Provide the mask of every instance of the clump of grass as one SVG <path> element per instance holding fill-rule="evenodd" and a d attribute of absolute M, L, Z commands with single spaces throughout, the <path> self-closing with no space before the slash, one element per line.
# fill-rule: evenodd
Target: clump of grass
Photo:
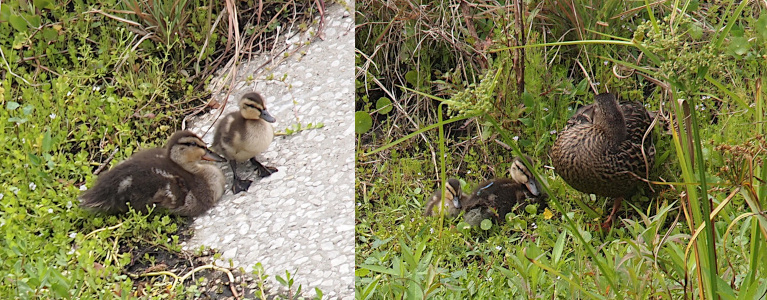
<path fill-rule="evenodd" d="M 184 224 L 184 219 L 153 214 L 131 214 L 120 216 L 95 216 L 78 209 L 78 195 L 95 181 L 94 171 L 107 168 L 125 159 L 141 148 L 160 146 L 172 132 L 181 127 L 185 114 L 205 109 L 207 92 L 202 88 L 221 60 L 229 59 L 224 43 L 236 41 L 220 38 L 229 28 L 216 26 L 210 18 L 222 12 L 223 6 L 197 1 L 168 2 L 133 1 L 139 8 L 132 14 L 112 9 L 119 7 L 118 1 L 102 1 L 98 5 L 83 2 L 17 1 L 0 5 L 0 98 L 0 173 L 4 179 L 0 186 L 0 270 L 5 275 L 0 281 L 0 298 L 91 298 L 97 295 L 127 296 L 139 289 L 138 280 L 125 275 L 126 268 L 139 264 L 155 264 L 154 256 L 146 256 L 138 250 L 151 245 L 179 253 L 179 224 Z M 309 5 L 282 2 L 274 5 L 294 5 L 296 11 L 275 13 L 268 4 L 264 15 L 273 19 L 260 24 L 270 26 L 302 14 Z M 210 67 L 195 74 L 187 71 L 195 61 Z M 232 15 L 232 19 L 261 13 L 251 8 L 249 15 Z M 254 49 L 256 37 L 245 50 Z M 273 40 L 264 33 L 259 38 Z M 141 19 L 131 20 L 138 13 Z"/>
<path fill-rule="evenodd" d="M 357 150 L 357 273 L 357 297 L 371 299 L 417 295 L 445 298 L 507 297 L 551 298 L 561 296 L 580 298 L 625 297 L 643 299 L 650 297 L 679 298 L 762 297 L 764 277 L 758 266 L 767 232 L 762 212 L 765 202 L 764 169 L 758 164 L 764 116 L 761 68 L 765 61 L 752 59 L 764 53 L 767 18 L 747 10 L 749 3 L 689 4 L 678 6 L 659 4 L 642 5 L 608 0 L 594 6 L 584 6 L 571 0 L 521 9 L 530 13 L 527 40 L 513 44 L 502 42 L 514 37 L 507 26 L 475 33 L 494 37 L 492 44 L 477 56 L 487 57 L 489 63 L 465 73 L 465 65 L 433 71 L 427 63 L 414 75 L 391 55 L 386 49 L 406 49 L 409 39 L 358 39 L 360 75 L 358 79 L 357 111 L 371 117 L 369 131 L 359 132 Z M 469 184 L 494 176 L 501 176 L 509 156 L 525 152 L 548 164 L 545 154 L 563 125 L 578 106 L 590 102 L 589 92 L 618 92 L 623 100 L 642 101 L 661 116 L 657 126 L 656 194 L 625 207 L 623 224 L 605 233 L 593 232 L 588 225 L 599 221 L 605 205 L 571 189 L 549 169 L 536 170 L 551 198 L 549 213 L 527 215 L 526 209 L 511 215 L 507 223 L 484 230 L 466 228 L 456 221 L 421 217 L 420 208 L 437 181 L 449 177 L 464 177 Z M 377 97 L 376 89 L 399 84 L 400 108 L 388 117 L 372 111 L 370 102 Z M 445 25 L 463 21 L 482 11 L 482 17 L 503 25 L 516 17 L 500 14 L 491 6 L 473 7 L 450 16 L 441 15 Z M 427 259 L 403 265 L 400 258 L 408 254 L 397 241 L 426 241 L 424 247 L 435 252 Z M 403 272 L 392 272 L 419 263 L 433 268 L 441 286 L 421 277 L 403 277 Z M 421 49 L 407 53 L 415 61 L 460 60 L 462 56 Z M 518 70 L 510 63 L 520 45 L 525 45 L 525 91 L 517 89 Z M 370 21 L 369 30 L 377 30 L 376 20 L 396 11 L 378 8 L 364 14 Z M 453 32 L 444 27 L 415 27 L 412 38 L 436 32 Z M 471 119 L 441 117 L 446 109 L 430 102 L 437 100 Z M 429 23 L 438 18 L 426 9 L 413 24 Z M 511 146 L 512 152 L 496 145 L 496 140 Z M 376 76 L 379 69 L 395 74 Z M 389 22 L 384 25 L 397 28 L 399 22 Z"/>

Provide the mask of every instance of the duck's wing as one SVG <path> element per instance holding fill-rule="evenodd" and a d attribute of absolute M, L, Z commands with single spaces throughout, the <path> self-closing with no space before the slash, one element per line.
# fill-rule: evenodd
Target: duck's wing
<path fill-rule="evenodd" d="M 565 131 L 574 126 L 582 124 L 593 124 L 593 118 L 595 106 L 593 103 L 588 105 L 583 106 L 577 109 L 575 113 L 566 123 L 565 128 L 562 130 Z"/>
<path fill-rule="evenodd" d="M 164 162 L 165 151 L 160 147 L 139 152 L 98 177 L 95 185 L 80 196 L 81 206 L 88 210 L 110 214 L 124 213 L 128 211 L 128 203 L 137 210 L 146 212 L 146 206 L 152 203 L 151 197 L 158 189 L 162 188 L 162 178 L 152 169 Z"/>

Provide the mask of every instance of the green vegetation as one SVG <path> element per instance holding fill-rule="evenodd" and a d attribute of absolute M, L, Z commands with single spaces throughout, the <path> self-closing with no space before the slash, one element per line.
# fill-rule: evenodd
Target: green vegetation
<path fill-rule="evenodd" d="M 162 145 L 168 135 L 180 128 L 185 116 L 208 108 L 209 92 L 204 90 L 213 73 L 231 60 L 238 61 L 245 51 L 261 51 L 273 45 L 277 26 L 298 23 L 308 25 L 317 11 L 314 3 L 298 3 L 291 1 L 237 2 L 238 7 L 225 7 L 230 2 L 188 0 L 182 1 L 64 1 L 0 1 L 0 161 L 0 206 L 0 299 L 48 298 L 129 298 L 135 296 L 150 298 L 194 296 L 194 292 L 173 281 L 172 271 L 185 273 L 192 268 L 181 261 L 182 270 L 172 269 L 153 276 L 138 276 L 159 261 L 156 249 L 179 255 L 179 227 L 186 223 L 183 218 L 158 215 L 94 216 L 79 209 L 77 197 L 84 188 L 93 184 L 95 171 L 120 162 L 139 149 Z"/>
<path fill-rule="evenodd" d="M 420 298 L 461 299 L 561 298 L 758 299 L 767 296 L 767 247 L 767 191 L 765 99 L 763 84 L 767 77 L 767 15 L 763 4 L 744 1 L 631 2 L 627 1 L 516 1 L 504 6 L 494 2 L 445 6 L 435 3 L 407 2 L 397 8 L 370 1 L 358 4 L 366 12 L 357 14 L 357 118 L 356 295 L 358 299 Z M 548 149 L 577 107 L 592 102 L 594 92 L 616 92 L 623 101 L 640 101 L 659 116 L 655 126 L 656 162 L 650 177 L 652 188 L 624 203 L 619 224 L 607 233 L 591 230 L 610 212 L 609 202 L 574 191 L 549 168 Z M 528 207 L 507 215 L 505 224 L 469 229 L 458 220 L 422 217 L 422 209 L 431 192 L 449 177 L 463 177 L 467 193 L 478 182 L 491 177 L 506 177 L 512 157 L 523 152 L 537 159 L 535 172 L 550 197 L 546 208 Z M 390 111 L 377 104 L 383 97 L 394 106 Z"/>

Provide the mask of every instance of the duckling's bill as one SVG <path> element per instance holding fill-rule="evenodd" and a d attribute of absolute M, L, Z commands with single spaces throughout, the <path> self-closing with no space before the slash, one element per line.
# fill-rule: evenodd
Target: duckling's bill
<path fill-rule="evenodd" d="M 454 194 L 452 199 L 454 207 L 459 209 L 462 208 L 460 201 L 460 195 L 458 194 Z"/>
<path fill-rule="evenodd" d="M 274 123 L 276 120 L 266 109 L 262 109 L 261 112 L 260 118 L 270 123 Z"/>
<path fill-rule="evenodd" d="M 535 179 L 534 178 L 530 178 L 528 182 L 525 183 L 525 184 L 530 192 L 533 196 L 539 196 L 540 194 L 540 192 L 537 187 L 537 183 Z"/>
<path fill-rule="evenodd" d="M 226 162 L 227 160 L 223 157 L 208 149 L 205 150 L 207 150 L 205 154 L 202 157 L 203 160 L 219 162 Z"/>

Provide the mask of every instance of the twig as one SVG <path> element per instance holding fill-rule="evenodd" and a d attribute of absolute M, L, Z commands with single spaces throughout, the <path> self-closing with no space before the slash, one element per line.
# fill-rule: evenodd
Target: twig
<path fill-rule="evenodd" d="M 122 222 L 120 223 L 110 227 L 102 228 L 95 230 L 85 235 L 83 239 L 86 239 L 95 234 L 102 231 L 107 230 L 113 230 L 118 228 L 122 226 L 123 224 Z"/>
<path fill-rule="evenodd" d="M 315 0 L 316 5 L 317 3 L 319 14 L 320 12 L 320 20 L 319 22 L 316 36 L 322 40 L 324 41 L 325 40 L 325 36 L 323 30 L 324 26 L 325 14 L 325 4 L 324 0 Z"/>
<path fill-rule="evenodd" d="M 26 83 L 27 84 L 33 86 L 40 86 L 38 85 L 34 85 L 32 84 L 24 78 L 20 76 L 12 71 L 9 64 L 8 63 L 3 51 L 2 52 L 2 48 L 0 48 L 0 56 L 2 56 L 3 61 L 4 61 L 7 68 L 7 72 L 12 75 L 20 79 Z"/>
<path fill-rule="evenodd" d="M 135 26 L 143 29 L 142 25 L 136 22 L 119 17 L 109 14 L 101 10 L 96 9 L 85 12 L 81 14 L 95 13 L 101 14 L 109 18 Z"/>
<path fill-rule="evenodd" d="M 101 166 L 94 171 L 93 175 L 98 175 L 109 163 L 114 157 L 117 152 L 118 152 L 119 148 L 120 147 L 116 147 L 116 148 L 106 160 L 107 161 L 103 162 Z"/>

